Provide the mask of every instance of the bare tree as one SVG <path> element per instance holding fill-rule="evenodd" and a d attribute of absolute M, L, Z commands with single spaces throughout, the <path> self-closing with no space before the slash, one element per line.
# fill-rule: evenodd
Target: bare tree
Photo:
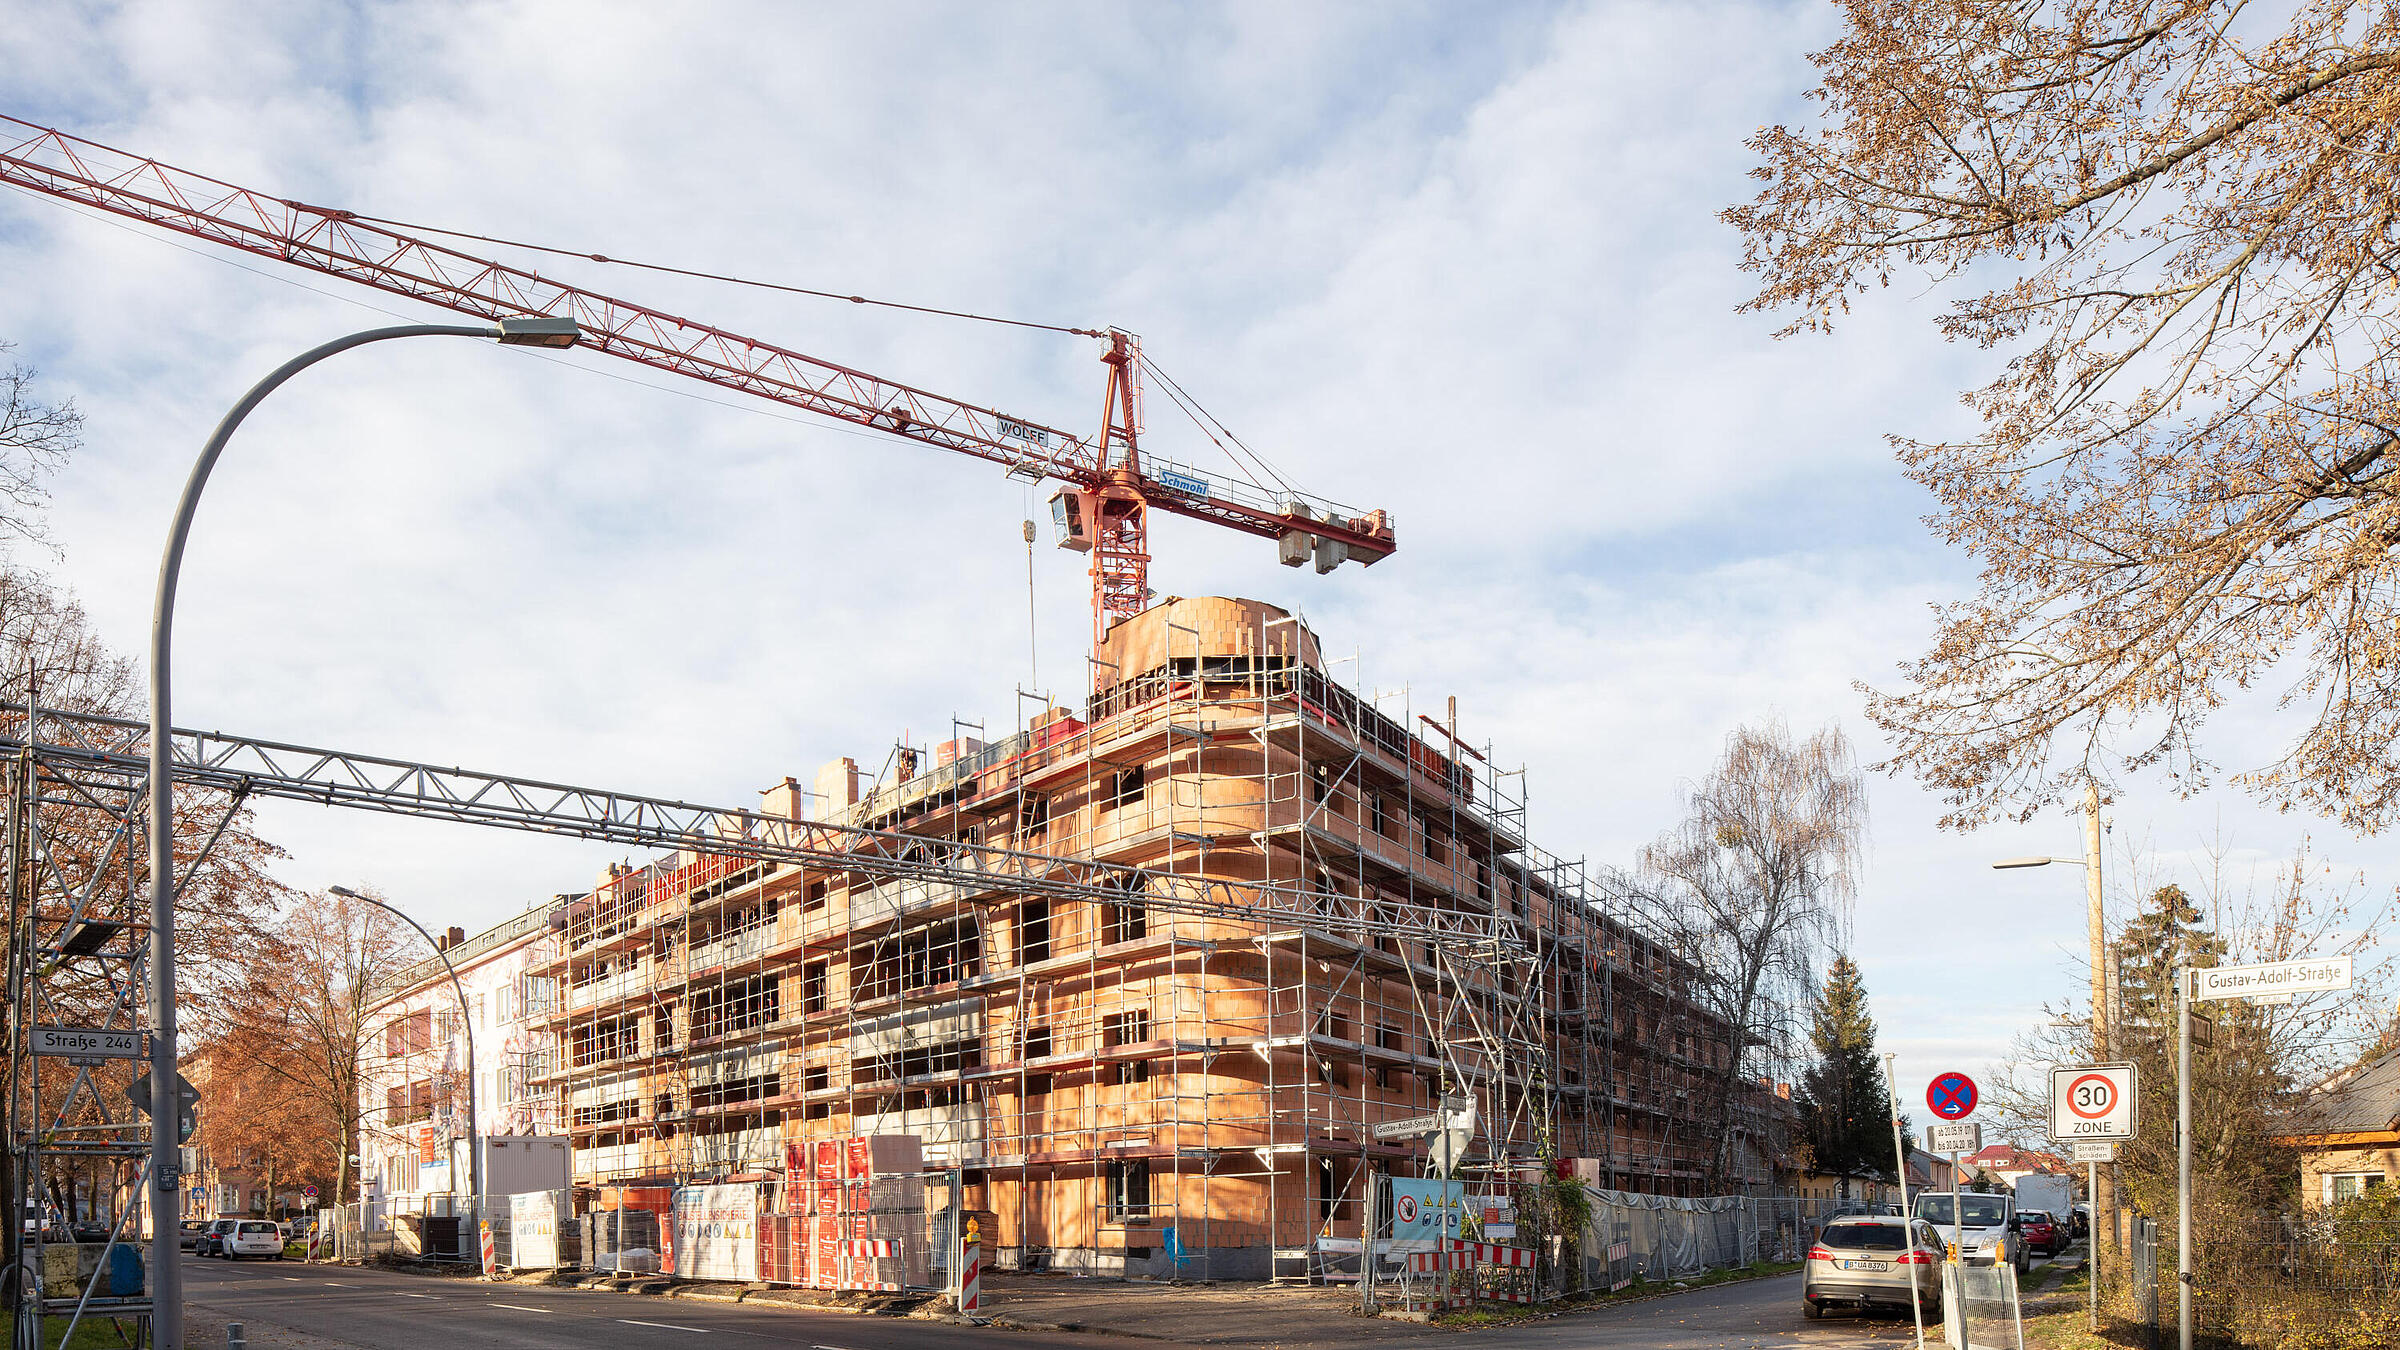
<path fill-rule="evenodd" d="M 1699 1058 L 1713 1082 L 1716 1117 L 1707 1179 L 1713 1188 L 1730 1183 L 1736 1107 L 1762 1078 L 1770 1080 L 1791 1061 L 1804 1009 L 1829 953 L 1844 941 L 1864 848 L 1867 812 L 1866 789 L 1847 738 L 1832 726 L 1796 743 L 1782 722 L 1732 732 L 1717 767 L 1683 794 L 1684 818 L 1640 853 L 1645 889 L 1659 925 L 1689 968 L 1693 996 L 1713 1033 Z"/>
<path fill-rule="evenodd" d="M 34 396 L 37 371 L 20 363 L 0 371 L 0 540 L 11 537 L 40 542 L 48 541 L 41 518 L 49 500 L 45 480 L 79 448 L 82 417 L 71 401 L 50 404 Z M 0 342 L 0 357 L 15 349 L 13 344 Z"/>
<path fill-rule="evenodd" d="M 1829 328 L 1861 291 L 1924 279 L 1951 301 L 1940 330 L 1997 352 L 1998 375 L 1966 395 L 1982 433 L 1953 443 L 1897 442 L 1908 474 L 1938 498 L 1934 528 L 1981 563 L 1980 594 L 1941 611 L 1935 643 L 1868 712 L 1894 739 L 1894 764 L 1947 794 L 1953 826 L 2033 812 L 2113 763 L 2108 738 L 2130 735 L 2121 768 L 2158 768 L 2187 793 L 2209 782 L 2197 732 L 2229 692 L 2272 680 L 2305 720 L 2279 760 L 2236 780 L 2275 802 L 2308 804 L 2369 830 L 2400 815 L 2400 593 L 2392 552 L 2400 537 L 2400 270 L 2400 8 L 2351 0 L 2315 0 L 2278 10 L 2206 0 L 1844 0 L 1846 31 L 1818 54 L 1817 126 L 1759 132 L 1761 194 L 1724 215 L 1741 230 L 1760 289 L 1746 307 L 1794 315 L 1785 332 Z"/>

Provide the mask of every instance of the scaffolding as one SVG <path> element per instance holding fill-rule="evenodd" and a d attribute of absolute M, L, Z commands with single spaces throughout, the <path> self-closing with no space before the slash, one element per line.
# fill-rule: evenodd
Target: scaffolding
<path fill-rule="evenodd" d="M 6 1148 L 0 1191 L 20 1213 L 7 1219 L 0 1270 L 14 1321 L 13 1344 L 38 1345 L 69 1335 L 76 1324 L 108 1319 L 146 1333 L 151 1307 L 142 1273 L 146 1222 L 176 1224 L 180 1206 L 171 1200 L 148 1213 L 150 1125 L 126 1095 L 147 1067 L 148 910 L 145 778 L 115 778 L 89 784 L 55 774 L 28 745 L 48 719 L 34 700 L 5 714 L 6 726 L 21 742 L 6 759 L 4 823 L 0 823 L 8 902 Z M 240 802 L 200 810 L 196 800 L 183 813 L 187 833 L 209 816 L 215 823 L 193 835 L 185 875 L 207 857 Z"/>
<path fill-rule="evenodd" d="M 1167 603 L 1115 628 L 1095 659 L 1095 693 L 1078 714 L 1048 703 L 1009 737 L 896 745 L 870 788 L 813 795 L 787 779 L 762 814 L 852 830 L 830 854 L 801 862 L 691 848 L 646 866 L 624 866 L 563 908 L 556 977 L 554 1090 L 582 1187 L 778 1179 L 793 1145 L 854 1134 L 915 1133 L 930 1165 L 964 1170 L 970 1209 L 991 1212 L 997 1264 L 1211 1277 L 1353 1278 L 1371 1173 L 1412 1174 L 1426 1166 L 1421 1141 L 1377 1138 L 1374 1127 L 1462 1096 L 1476 1103 L 1482 1140 L 1465 1165 L 1495 1188 L 1575 1157 L 1611 1190 L 1695 1194 L 1715 1138 L 1706 1100 L 1743 1099 L 1742 1129 L 1760 1135 L 1769 1093 L 1737 1072 L 1654 919 L 1605 874 L 1544 852 L 1527 840 L 1523 770 L 1502 772 L 1458 735 L 1454 702 L 1442 721 L 1358 693 L 1328 674 L 1314 634 L 1295 617 L 1250 601 L 1196 600 Z"/>
<path fill-rule="evenodd" d="M 169 749 L 183 790 L 372 810 L 666 851 L 544 911 L 545 937 L 513 1066 L 573 1140 L 577 1187 L 775 1179 L 809 1140 L 897 1130 L 923 1138 L 929 1163 L 965 1173 L 964 1209 L 985 1216 L 997 1264 L 1214 1277 L 1339 1277 L 1367 1217 L 1362 1172 L 1422 1173 L 1424 1146 L 1374 1131 L 1452 1093 L 1474 1097 L 1484 1127 L 1463 1168 L 1484 1186 L 1514 1185 L 1532 1168 L 1569 1159 L 1608 1189 L 1689 1195 L 1701 1182 L 1725 1099 L 1757 1140 L 1778 1108 L 1696 1002 L 1670 925 L 1607 872 L 1540 852 L 1527 839 L 1523 780 L 1398 696 L 1371 698 L 1331 676 L 1307 627 L 1269 606 L 1186 600 L 1158 607 L 1112 631 L 1087 704 L 1043 709 L 994 745 L 898 746 L 875 784 L 782 785 L 758 808 L 725 808 L 209 732 L 178 731 Z M 130 818 L 145 767 L 142 727 L 118 718 L 52 714 L 30 729 L 19 706 L 0 736 L 2 751 Z"/>

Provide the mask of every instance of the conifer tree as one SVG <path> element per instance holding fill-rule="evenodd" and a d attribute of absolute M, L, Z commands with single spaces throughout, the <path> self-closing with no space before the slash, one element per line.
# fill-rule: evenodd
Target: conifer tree
<path fill-rule="evenodd" d="M 1817 1059 L 1803 1074 L 1802 1086 L 1806 1133 L 1821 1173 L 1888 1176 L 1891 1157 L 1889 1098 L 1882 1066 L 1875 1052 L 1875 1025 L 1869 1013 L 1860 969 L 1846 954 L 1836 954 L 1812 1016 L 1811 1040 Z"/>
<path fill-rule="evenodd" d="M 2153 891 L 2118 937 L 2124 1056 L 2138 1067 L 2141 1133 L 2120 1147 L 2120 1171 L 2145 1213 L 2170 1213 L 2175 1184 L 2176 1019 L 2175 972 L 2180 967 L 2210 967 L 2223 962 L 2229 946 L 2183 889 L 2170 884 Z M 2297 1171 L 2288 1152 L 2271 1143 L 2295 1088 L 2273 1047 L 2265 1013 L 2257 1006 L 2239 1000 L 2199 1004 L 2192 1067 L 2194 1174 L 2204 1204 L 2216 1196 L 2228 1203 L 2271 1204 L 2287 1195 Z"/>

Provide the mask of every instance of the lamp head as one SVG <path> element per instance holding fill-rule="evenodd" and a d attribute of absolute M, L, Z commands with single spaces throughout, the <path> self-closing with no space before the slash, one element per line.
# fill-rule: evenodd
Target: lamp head
<path fill-rule="evenodd" d="M 328 888 L 330 894 L 346 898 L 363 900 L 367 898 L 352 889 L 339 885 L 335 885 Z"/>
<path fill-rule="evenodd" d="M 580 341 L 581 331 L 577 321 L 570 317 L 538 316 L 502 318 L 497 324 L 498 341 L 504 345 L 521 345 L 549 348 L 566 348 L 575 346 Z"/>
<path fill-rule="evenodd" d="M 2046 857 L 2020 857 L 1994 862 L 1991 866 L 1996 870 L 2003 870 L 2048 866 L 2053 860 Z"/>

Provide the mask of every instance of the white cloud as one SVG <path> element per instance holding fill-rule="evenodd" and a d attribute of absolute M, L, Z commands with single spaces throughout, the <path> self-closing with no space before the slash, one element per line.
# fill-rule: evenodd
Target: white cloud
<path fill-rule="evenodd" d="M 1885 678 L 1968 571 L 1924 536 L 1882 437 L 1952 426 L 1981 357 L 1936 342 L 1924 301 L 1884 296 L 1833 338 L 1774 343 L 1766 320 L 1731 313 L 1747 290 L 1718 208 L 1748 193 L 1742 136 L 1796 110 L 1828 13 L 1784 6 L 1605 4 L 1576 8 L 677 7 L 515 4 L 377 6 L 328 21 L 319 5 L 49 4 L 0 35 L 19 114 L 291 197 L 464 230 L 981 312 L 1138 329 L 1161 364 L 1306 488 L 1398 513 L 1403 552 L 1327 579 L 1277 568 L 1265 543 L 1163 521 L 1159 588 L 1296 603 L 1375 688 L 1411 687 L 1418 712 L 1456 692 L 1468 733 L 1529 773 L 1536 835 L 1555 852 L 1625 863 L 1736 723 L 1774 713 L 1803 728 L 1837 720 L 1875 757 L 1850 681 Z M 952 714 L 1007 728 L 1026 657 L 1022 490 L 979 466 L 809 423 L 616 361 L 427 341 L 344 355 L 274 396 L 237 441 L 202 513 L 180 626 L 179 710 L 202 725 L 726 803 L 840 753 L 876 765 L 897 733 L 943 739 Z M 412 305 L 245 260 L 244 269 L 17 194 L 0 194 L 0 329 L 91 413 L 88 449 L 58 486 L 68 577 L 123 646 L 143 634 L 158 537 L 189 457 L 225 403 L 290 352 Z M 1860 954 L 1892 1045 L 1989 1063 L 2047 999 L 2072 994 L 2081 892 L 2072 875 L 1990 873 L 1991 857 L 2076 848 L 2070 822 L 1943 837 L 1922 792 L 1878 781 L 1874 869 L 1860 902 Z M 1101 369 L 1090 343 L 512 254 L 591 285 L 1010 411 L 1081 428 L 1097 419 Z M 609 849 L 277 806 L 267 813 L 297 883 L 374 880 L 436 920 L 474 925 L 587 881 Z M 1080 558 L 1036 557 L 1042 684 L 1078 693 L 1087 626 Z M 2118 811 L 2180 841 L 2221 809 L 2243 845 L 2278 855 L 2299 830 L 2236 799 L 2186 808 L 2143 796 Z M 1152 444 L 1181 457 L 1202 444 L 1154 397 Z M 2342 843 L 2343 859 L 2390 870 L 2388 845 Z"/>

